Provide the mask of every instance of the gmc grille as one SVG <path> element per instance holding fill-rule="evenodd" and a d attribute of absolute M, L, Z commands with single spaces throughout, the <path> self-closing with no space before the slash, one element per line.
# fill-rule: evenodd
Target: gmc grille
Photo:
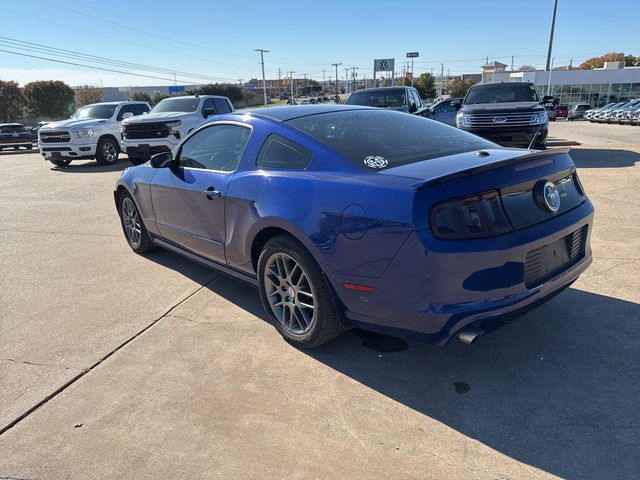
<path fill-rule="evenodd" d="M 169 127 L 163 123 L 143 123 L 139 124 L 128 124 L 124 126 L 123 136 L 127 139 L 151 139 L 164 138 L 169 136 Z"/>
<path fill-rule="evenodd" d="M 512 127 L 531 126 L 539 124 L 535 122 L 535 117 L 538 112 L 534 113 L 530 112 L 528 113 L 506 113 L 502 114 L 490 113 L 492 114 L 478 113 L 470 114 L 470 127 Z"/>
<path fill-rule="evenodd" d="M 40 140 L 44 143 L 67 143 L 71 141 L 71 134 L 67 131 L 48 131 L 46 132 L 40 132 L 39 136 Z"/>

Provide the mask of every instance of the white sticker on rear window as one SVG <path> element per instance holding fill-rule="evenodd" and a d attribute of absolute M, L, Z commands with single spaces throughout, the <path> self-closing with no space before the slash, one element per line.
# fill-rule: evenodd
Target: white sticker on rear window
<path fill-rule="evenodd" d="M 369 167 L 378 169 L 386 167 L 388 164 L 388 160 L 383 157 L 379 156 L 367 156 L 364 160 L 364 164 Z"/>

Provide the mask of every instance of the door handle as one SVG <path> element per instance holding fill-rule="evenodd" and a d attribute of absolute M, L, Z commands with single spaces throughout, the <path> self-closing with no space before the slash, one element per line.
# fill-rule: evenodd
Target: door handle
<path fill-rule="evenodd" d="M 210 200 L 214 197 L 220 198 L 221 196 L 221 192 L 216 190 L 214 187 L 208 187 L 207 189 L 201 192 L 204 195 Z"/>

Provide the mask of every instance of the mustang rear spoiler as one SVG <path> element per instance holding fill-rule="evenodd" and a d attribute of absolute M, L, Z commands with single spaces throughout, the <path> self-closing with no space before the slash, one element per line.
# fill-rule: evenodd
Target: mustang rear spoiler
<path fill-rule="evenodd" d="M 551 157 L 564 154 L 568 154 L 571 149 L 570 147 L 563 147 L 540 151 L 510 158 L 478 166 L 448 174 L 439 177 L 421 181 L 411 185 L 416 189 L 418 189 L 447 181 L 490 170 L 503 167 L 510 165 L 514 165 L 527 164 L 531 162 L 530 168 L 546 163 L 552 162 Z M 522 166 L 524 169 L 526 166 Z"/>

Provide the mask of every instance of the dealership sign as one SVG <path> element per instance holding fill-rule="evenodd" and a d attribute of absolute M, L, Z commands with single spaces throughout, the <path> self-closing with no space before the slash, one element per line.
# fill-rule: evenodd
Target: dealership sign
<path fill-rule="evenodd" d="M 406 58 L 418 58 L 419 56 L 419 52 L 407 52 L 406 54 Z"/>
<path fill-rule="evenodd" d="M 393 58 L 389 59 L 375 59 L 374 62 L 374 73 L 377 71 L 388 71 L 393 72 L 394 70 L 395 64 L 395 60 L 396 59 Z"/>

